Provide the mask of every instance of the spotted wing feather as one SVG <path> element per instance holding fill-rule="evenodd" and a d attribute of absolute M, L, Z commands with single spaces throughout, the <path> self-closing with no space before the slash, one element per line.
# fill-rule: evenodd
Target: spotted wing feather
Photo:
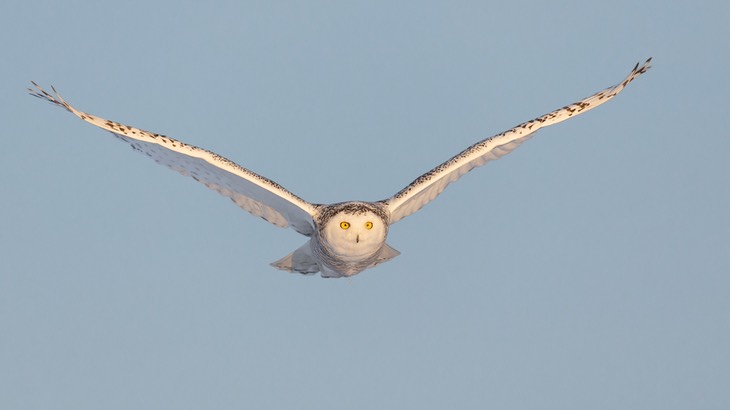
<path fill-rule="evenodd" d="M 229 198 L 239 207 L 280 227 L 291 227 L 303 235 L 310 236 L 313 232 L 313 216 L 316 206 L 298 197 L 278 184 L 210 151 L 193 146 L 163 135 L 153 133 L 105 119 L 77 110 L 69 104 L 53 89 L 53 96 L 34 83 L 35 89 L 29 89 L 31 95 L 47 101 L 65 109 L 85 121 L 110 132 L 121 140 L 130 144 L 133 149 L 147 155 L 157 162 L 194 179 L 224 196 Z"/>
<path fill-rule="evenodd" d="M 566 106 L 521 124 L 511 129 L 478 142 L 421 176 L 390 198 L 383 201 L 387 206 L 390 213 L 390 222 L 394 223 L 414 213 L 438 196 L 450 183 L 455 181 L 476 167 L 481 166 L 488 162 L 499 158 L 511 152 L 528 139 L 539 129 L 555 124 L 588 111 L 606 102 L 614 97 L 626 87 L 629 83 L 649 69 L 650 58 L 639 66 L 638 62 L 629 75 L 620 83 L 605 89 L 580 101 Z"/>

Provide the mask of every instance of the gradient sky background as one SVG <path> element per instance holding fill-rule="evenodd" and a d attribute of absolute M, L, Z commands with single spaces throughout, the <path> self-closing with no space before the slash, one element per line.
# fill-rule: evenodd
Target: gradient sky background
<path fill-rule="evenodd" d="M 730 3 L 642 1 L 366 2 L 129 2 L 9 0 L 0 5 L 2 125 L 0 227 L 0 409 L 482 408 L 507 409 L 730 409 L 730 140 L 726 126 L 730 105 Z M 389 243 L 403 255 L 346 281 L 286 274 L 267 265 L 304 243 L 305 238 L 254 218 L 211 191 L 144 158 L 101 131 L 25 94 L 30 80 L 57 87 L 64 97 L 83 110 L 211 149 L 278 182 L 310 202 L 387 198 L 422 173 L 476 141 L 621 81 L 636 62 L 653 55 L 655 66 L 613 101 L 585 115 L 544 130 L 512 154 L 467 175 L 426 208 L 391 228 Z"/>

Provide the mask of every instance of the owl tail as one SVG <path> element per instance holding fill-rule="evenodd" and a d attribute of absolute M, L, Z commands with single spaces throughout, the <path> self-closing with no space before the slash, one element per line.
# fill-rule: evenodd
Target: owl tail
<path fill-rule="evenodd" d="M 369 265 L 361 268 L 349 274 L 338 272 L 327 267 L 323 267 L 319 265 L 312 253 L 311 240 L 293 252 L 270 264 L 280 270 L 308 275 L 314 274 L 321 271 L 321 276 L 327 278 L 335 278 L 354 275 L 363 270 L 387 261 L 399 255 L 400 252 L 386 244 L 377 258 Z"/>
<path fill-rule="evenodd" d="M 313 255 L 310 242 L 309 240 L 305 244 L 293 252 L 270 264 L 278 269 L 290 272 L 297 272 L 303 274 L 313 274 L 319 272 L 320 268 Z"/>
<path fill-rule="evenodd" d="M 386 243 L 378 258 L 371 266 L 375 266 L 376 265 L 390 260 L 401 254 L 401 253 L 387 244 Z"/>

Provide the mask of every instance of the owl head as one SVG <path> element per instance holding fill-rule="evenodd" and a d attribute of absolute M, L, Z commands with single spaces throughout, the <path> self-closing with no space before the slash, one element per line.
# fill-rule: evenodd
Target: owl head
<path fill-rule="evenodd" d="M 321 224 L 318 228 L 318 233 L 322 241 L 326 244 L 329 251 L 344 259 L 350 258 L 359 259 L 373 254 L 381 250 L 385 242 L 388 232 L 387 217 L 384 210 L 368 203 L 354 202 L 330 205 L 325 209 L 320 220 Z"/>

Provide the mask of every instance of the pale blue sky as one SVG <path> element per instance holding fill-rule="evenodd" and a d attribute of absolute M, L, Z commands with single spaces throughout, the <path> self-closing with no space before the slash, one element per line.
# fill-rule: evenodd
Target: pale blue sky
<path fill-rule="evenodd" d="M 730 409 L 730 140 L 725 126 L 730 92 L 730 7 L 727 2 L 320 2 L 174 2 L 10 1 L 0 4 L 2 126 L 0 228 L 0 409 L 476 408 L 513 409 Z M 303 237 L 250 216 L 216 194 L 157 165 L 97 129 L 24 94 L 30 80 L 55 85 L 70 102 L 91 113 L 175 137 L 215 151 L 278 182 L 312 203 L 388 197 L 425 171 L 478 140 L 583 97 L 621 80 L 636 62 L 654 56 L 653 68 L 613 101 L 585 115 L 544 130 L 512 154 L 466 176 L 425 209 L 392 227 L 388 242 L 403 255 L 346 281 L 289 275 L 267 265 L 304 243 Z"/>

